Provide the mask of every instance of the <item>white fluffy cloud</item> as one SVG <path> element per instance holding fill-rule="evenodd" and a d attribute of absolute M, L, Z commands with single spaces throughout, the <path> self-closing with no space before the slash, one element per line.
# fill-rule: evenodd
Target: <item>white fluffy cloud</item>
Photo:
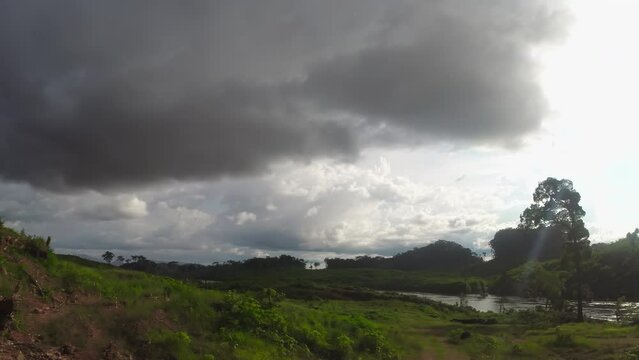
<path fill-rule="evenodd" d="M 147 206 L 146 202 L 133 195 L 121 195 L 113 197 L 109 197 L 96 194 L 94 203 L 81 204 L 75 211 L 78 215 L 89 219 L 102 220 L 114 220 L 132 218 L 140 218 L 148 215 Z"/>
<path fill-rule="evenodd" d="M 455 186 L 434 186 L 412 181 L 406 178 L 393 175 L 391 166 L 386 159 L 382 158 L 370 168 L 355 165 L 339 164 L 328 162 L 316 162 L 306 167 L 282 171 L 278 168 L 277 175 L 270 179 L 273 184 L 275 193 L 283 198 L 279 201 L 288 203 L 292 213 L 306 214 L 296 219 L 298 236 L 303 240 L 302 248 L 327 249 L 356 252 L 367 249 L 374 252 L 390 252 L 409 247 L 421 245 L 442 238 L 459 241 L 471 247 L 478 238 L 487 241 L 502 224 L 497 214 L 505 208 L 505 201 L 496 194 L 488 194 L 475 188 Z M 307 210 L 298 211 L 302 207 Z"/>
<path fill-rule="evenodd" d="M 390 255 L 440 239 L 452 240 L 480 251 L 485 248 L 497 229 L 515 225 L 522 210 L 530 203 L 535 184 L 548 174 L 548 169 L 525 168 L 516 158 L 492 157 L 477 160 L 479 152 L 448 152 L 443 149 L 421 150 L 419 157 L 389 152 L 387 158 L 382 150 L 364 155 L 364 161 L 348 164 L 325 159 L 303 165 L 285 162 L 273 167 L 270 173 L 259 177 L 232 179 L 213 182 L 172 182 L 127 193 L 82 192 L 71 194 L 56 194 L 23 185 L 0 183 L 0 214 L 10 225 L 43 235 L 52 235 L 56 249 L 67 252 L 97 253 L 109 248 L 125 254 L 141 254 L 156 259 L 206 262 L 285 253 L 317 259 L 327 256 L 371 254 Z M 618 236 L 592 218 L 587 221 L 592 228 L 593 241 L 612 240 Z M 583 185 L 583 179 L 575 178 L 587 211 L 591 214 L 592 189 Z M 505 176 L 503 168 L 512 169 Z"/>
<path fill-rule="evenodd" d="M 373 253 L 390 254 L 439 239 L 456 240 L 467 246 L 483 247 L 495 231 L 505 224 L 496 214 L 504 209 L 507 192 L 494 194 L 472 187 L 431 185 L 395 175 L 390 162 L 383 157 L 369 165 L 340 163 L 329 160 L 315 161 L 301 167 L 293 163 L 282 163 L 262 177 L 214 182 L 169 183 L 132 194 L 105 194 L 94 192 L 71 194 L 53 194 L 23 185 L 2 184 L 2 191 L 13 189 L 14 197 L 0 201 L 0 214 L 16 225 L 38 233 L 54 235 L 56 247 L 66 250 L 119 249 L 126 252 L 155 254 L 160 257 L 173 256 L 184 260 L 195 255 L 201 261 L 251 256 L 258 253 L 351 254 Z"/>
<path fill-rule="evenodd" d="M 254 213 L 242 211 L 242 212 L 238 213 L 235 217 L 233 217 L 235 224 L 241 226 L 250 222 L 256 222 L 257 218 L 255 214 Z"/>

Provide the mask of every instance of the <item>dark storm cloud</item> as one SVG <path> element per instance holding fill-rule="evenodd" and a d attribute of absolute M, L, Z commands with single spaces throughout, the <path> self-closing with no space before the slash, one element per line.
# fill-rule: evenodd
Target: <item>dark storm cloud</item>
<path fill-rule="evenodd" d="M 322 106 L 341 110 L 366 117 L 369 122 L 382 122 L 412 132 L 472 140 L 509 141 L 538 128 L 546 109 L 541 90 L 536 82 L 535 64 L 531 55 L 531 46 L 556 33 L 562 16 L 533 2 L 526 4 L 519 2 L 464 2 L 436 2 L 412 15 L 423 23 L 410 26 L 409 41 L 388 42 L 350 54 L 339 56 L 320 64 L 310 72 L 304 88 L 310 98 Z"/>
<path fill-rule="evenodd" d="M 307 85 L 310 96 L 324 106 L 340 109 L 365 116 L 371 121 L 380 121 L 411 131 L 476 140 L 492 139 L 499 140 L 510 136 L 515 138 L 539 127 L 545 109 L 540 90 L 533 81 L 532 68 L 526 59 L 512 59 L 520 54 L 508 52 L 504 54 L 498 49 L 480 51 L 482 47 L 493 45 L 470 42 L 465 36 L 451 36 L 446 41 L 433 44 L 428 41 L 413 46 L 371 49 L 326 63 L 311 73 Z M 468 52 L 475 54 L 472 58 L 468 56 Z"/>
<path fill-rule="evenodd" d="M 171 177 L 183 178 L 225 174 L 245 174 L 261 170 L 270 161 L 284 156 L 303 158 L 315 155 L 351 155 L 354 151 L 350 131 L 334 123 L 306 123 L 301 115 L 291 112 L 277 116 L 270 112 L 270 105 L 261 103 L 239 89 L 226 90 L 222 93 L 185 94 L 178 103 L 166 106 L 160 103 L 150 105 L 137 90 L 124 86 L 125 79 L 91 93 L 86 90 L 76 98 L 83 104 L 69 117 L 54 117 L 44 113 L 10 124 L 8 141 L 2 143 L 2 152 L 8 155 L 5 160 L 5 175 L 10 178 L 27 179 L 36 185 L 46 187 L 105 187 L 113 182 L 136 183 Z"/>
<path fill-rule="evenodd" d="M 537 128 L 544 113 L 543 99 L 535 79 L 530 47 L 553 37 L 562 18 L 542 1 L 426 1 L 303 1 L 281 0 L 279 1 L 162 2 L 39 1 L 3 3 L 0 19 L 0 176 L 52 189 L 101 188 L 139 184 L 166 179 L 203 178 L 257 173 L 281 158 L 304 160 L 320 156 L 354 158 L 363 146 L 371 145 L 370 130 L 384 124 L 389 128 L 375 136 L 396 145 L 402 143 L 402 133 L 425 139 L 442 136 L 452 141 L 509 142 Z"/>

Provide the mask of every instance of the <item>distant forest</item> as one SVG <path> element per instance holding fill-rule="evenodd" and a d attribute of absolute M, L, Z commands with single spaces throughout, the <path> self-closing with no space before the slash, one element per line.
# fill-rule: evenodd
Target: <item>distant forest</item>
<path fill-rule="evenodd" d="M 319 263 L 309 263 L 302 259 L 287 255 L 227 262 L 208 265 L 153 262 L 140 255 L 125 259 L 120 255 L 116 259 L 121 266 L 186 280 L 233 283 L 239 286 L 255 285 L 258 278 L 270 277 L 284 283 L 286 278 L 290 285 L 312 286 L 317 282 L 334 283 L 341 282 L 372 289 L 415 291 L 475 292 L 545 298 L 557 309 L 564 309 L 570 300 L 576 300 L 578 319 L 583 320 L 583 302 L 592 299 L 639 300 L 639 228 L 613 243 L 591 244 L 589 232 L 584 223 L 585 210 L 580 206 L 581 196 L 575 189 L 571 180 L 550 177 L 539 183 L 533 194 L 533 201 L 521 214 L 518 227 L 498 230 L 489 243 L 493 257 L 486 262 L 487 254 L 477 254 L 455 242 L 441 240 L 389 257 L 359 256 L 355 258 L 325 258 L 326 268 L 310 276 L 306 266 L 317 270 Z M 102 257 L 110 264 L 116 255 L 108 251 Z"/>
<path fill-rule="evenodd" d="M 565 267 L 564 245 L 560 231 L 543 227 L 538 229 L 509 228 L 498 231 L 490 242 L 493 258 L 487 261 L 469 249 L 454 242 L 442 240 L 389 257 L 379 257 L 361 256 L 353 259 L 341 258 L 325 258 L 327 269 L 322 271 L 347 271 L 351 269 L 382 269 L 467 276 L 480 276 L 492 280 L 489 292 L 494 294 L 551 297 L 553 291 L 547 287 L 554 282 L 565 284 L 564 291 L 570 292 L 573 287 L 575 274 Z M 639 229 L 614 242 L 589 245 L 587 258 L 583 267 L 587 298 L 616 299 L 622 296 L 628 299 L 639 299 L 639 253 L 636 249 L 639 235 Z M 210 265 L 154 262 L 142 256 L 134 256 L 121 264 L 123 268 L 139 270 L 186 280 L 223 280 L 243 274 L 272 274 L 284 271 L 308 271 L 306 260 L 288 255 L 276 257 L 254 258 L 241 261 L 229 261 Z"/>

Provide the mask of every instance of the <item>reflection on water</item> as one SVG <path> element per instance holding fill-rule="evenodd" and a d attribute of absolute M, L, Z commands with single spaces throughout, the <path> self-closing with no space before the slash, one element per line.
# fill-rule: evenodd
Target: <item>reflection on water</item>
<path fill-rule="evenodd" d="M 477 310 L 486 312 L 489 311 L 498 312 L 502 309 L 507 310 L 511 309 L 518 310 L 533 309 L 537 306 L 545 306 L 545 299 L 530 299 L 514 296 L 502 297 L 491 295 L 483 296 L 475 294 L 471 294 L 466 296 L 467 305 Z M 584 303 L 584 315 L 591 318 L 595 319 L 612 321 L 616 320 L 615 312 L 616 306 L 616 302 L 596 301 Z M 447 304 L 454 305 L 458 304 L 460 300 L 459 296 L 446 295 L 430 293 L 408 292 L 401 292 L 401 294 L 410 295 L 426 298 Z M 625 308 L 638 304 L 627 302 L 622 304 Z"/>

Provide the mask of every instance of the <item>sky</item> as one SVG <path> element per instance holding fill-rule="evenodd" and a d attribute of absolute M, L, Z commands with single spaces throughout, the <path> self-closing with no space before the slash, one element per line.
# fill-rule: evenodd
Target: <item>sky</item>
<path fill-rule="evenodd" d="M 0 204 L 0 215 L 9 226 L 52 238 L 57 252 L 98 256 L 107 249 L 125 256 L 140 254 L 152 259 L 205 263 L 287 253 L 313 261 L 334 256 L 391 255 L 441 239 L 452 240 L 482 253 L 497 230 L 517 225 L 522 210 L 530 204 L 536 184 L 548 177 L 570 178 L 581 195 L 592 242 L 614 241 L 639 226 L 635 208 L 639 201 L 639 171 L 637 85 L 639 81 L 638 5 L 637 1 L 448 0 L 325 0 L 251 0 L 103 2 L 95 0 L 51 2 L 41 1 L 3 3 L 0 13 Z"/>

